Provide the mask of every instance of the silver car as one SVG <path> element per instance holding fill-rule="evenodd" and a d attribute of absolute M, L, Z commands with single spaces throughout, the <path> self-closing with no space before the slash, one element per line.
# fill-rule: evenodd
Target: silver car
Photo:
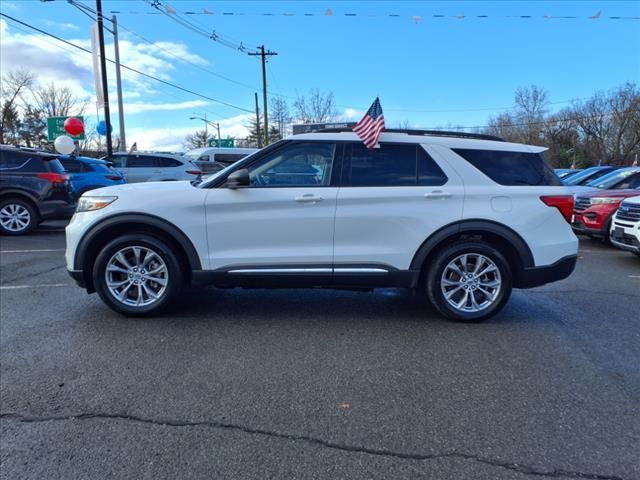
<path fill-rule="evenodd" d="M 122 174 L 128 183 L 159 181 L 186 180 L 196 180 L 201 173 L 200 169 L 188 158 L 181 155 L 150 152 L 117 152 L 104 159 L 114 164 L 115 169 Z"/>

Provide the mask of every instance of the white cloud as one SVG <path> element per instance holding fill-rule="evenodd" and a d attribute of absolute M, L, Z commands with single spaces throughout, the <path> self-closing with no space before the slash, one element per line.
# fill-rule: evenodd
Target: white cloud
<path fill-rule="evenodd" d="M 80 30 L 80 27 L 75 24 L 70 23 L 66 23 L 56 22 L 49 20 L 44 20 L 44 24 L 48 26 L 49 27 L 56 27 L 63 30 L 72 31 L 76 31 Z"/>
<path fill-rule="evenodd" d="M 145 112 L 158 111 L 172 111 L 199 108 L 204 107 L 209 105 L 209 102 L 201 100 L 194 100 L 192 101 L 187 101 L 171 103 L 156 103 L 134 102 L 124 104 L 124 111 L 126 115 L 132 115 Z"/>
<path fill-rule="evenodd" d="M 2 40 L 0 47 L 0 69 L 4 72 L 20 69 L 29 70 L 35 73 L 40 84 L 53 82 L 60 86 L 68 86 L 74 90 L 79 97 L 94 97 L 92 56 L 41 34 L 30 33 L 22 27 L 18 27 L 0 18 L 0 33 Z M 167 80 L 171 79 L 170 72 L 174 71 L 179 60 L 148 44 L 120 39 L 120 56 L 122 63 L 149 75 Z M 147 98 L 157 92 L 152 86 L 154 81 L 122 68 L 123 89 L 127 98 Z M 181 43 L 167 42 L 158 42 L 162 47 L 180 57 L 198 64 L 207 64 L 206 60 L 190 52 L 187 46 Z M 86 37 L 67 40 L 90 50 L 89 28 L 86 30 Z M 108 81 L 111 86 L 115 86 L 115 69 L 112 63 L 108 63 Z M 113 57 L 113 43 L 105 46 L 109 58 Z"/>
<path fill-rule="evenodd" d="M 135 141 L 139 150 L 152 150 L 179 151 L 184 150 L 184 144 L 186 136 L 204 127 L 201 122 L 194 122 L 194 126 L 189 127 L 171 128 L 155 128 L 149 129 L 143 128 L 127 129 L 127 144 L 132 145 Z M 220 120 L 221 137 L 225 138 L 229 137 L 234 138 L 246 138 L 249 132 L 245 126 L 248 122 L 251 114 L 240 115 Z M 209 127 L 209 132 L 213 136 L 213 127 Z"/>
<path fill-rule="evenodd" d="M 349 121 L 359 119 L 363 116 L 363 111 L 352 108 L 348 108 L 346 109 L 345 109 L 340 117 L 341 120 Z"/>

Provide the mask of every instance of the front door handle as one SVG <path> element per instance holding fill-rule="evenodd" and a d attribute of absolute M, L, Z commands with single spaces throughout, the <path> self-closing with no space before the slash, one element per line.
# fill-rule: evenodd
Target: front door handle
<path fill-rule="evenodd" d="M 441 190 L 434 190 L 434 191 L 427 193 L 424 194 L 424 198 L 429 199 L 441 199 L 450 198 L 452 195 L 449 193 L 445 192 Z"/>
<path fill-rule="evenodd" d="M 323 199 L 322 197 L 311 194 L 306 194 L 301 196 L 295 197 L 295 201 L 299 203 L 316 203 L 322 201 Z"/>

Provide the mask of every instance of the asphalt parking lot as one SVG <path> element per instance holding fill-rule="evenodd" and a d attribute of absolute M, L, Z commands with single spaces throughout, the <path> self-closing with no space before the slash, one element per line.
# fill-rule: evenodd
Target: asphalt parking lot
<path fill-rule="evenodd" d="M 64 270 L 64 224 L 54 223 L 25 238 L 0 237 L 0 479 L 168 478 L 519 479 L 531 478 L 640 479 L 640 257 L 606 248 L 592 240 L 582 239 L 579 263 L 573 276 L 562 282 L 527 291 L 516 291 L 501 315 L 479 325 L 454 324 L 440 319 L 426 301 L 403 291 L 381 290 L 371 293 L 314 290 L 256 291 L 193 289 L 186 292 L 178 308 L 160 319 L 125 319 L 108 310 L 97 297 L 77 288 Z"/>

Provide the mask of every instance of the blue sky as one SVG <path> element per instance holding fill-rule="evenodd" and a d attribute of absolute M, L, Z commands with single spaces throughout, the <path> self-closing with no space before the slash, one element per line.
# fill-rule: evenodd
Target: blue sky
<path fill-rule="evenodd" d="M 611 16 L 640 17 L 640 2 L 383 2 L 227 2 L 174 0 L 168 4 L 177 11 L 176 16 L 251 48 L 261 44 L 278 53 L 268 64 L 269 90 L 290 99 L 313 88 L 333 92 L 342 117 L 356 121 L 376 96 L 380 97 L 388 127 L 407 120 L 412 126 L 434 127 L 448 124 L 470 126 L 486 124 L 487 119 L 512 105 L 515 88 L 534 84 L 548 89 L 552 109 L 562 108 L 567 100 L 586 97 L 599 90 L 608 90 L 629 81 L 640 82 L 640 19 L 607 19 Z M 156 10 L 143 0 L 102 0 L 105 13 L 118 12 L 124 63 L 210 97 L 252 110 L 254 91 L 260 91 L 261 74 L 259 60 L 192 32 Z M 189 120 L 190 116 L 207 114 L 210 119 L 221 122 L 224 135 L 242 135 L 246 113 L 129 74 L 125 76 L 125 114 L 129 142 L 138 141 L 146 148 L 179 146 L 185 134 L 202 125 Z M 56 47 L 57 42 L 3 20 L 2 70 L 27 67 L 39 73 L 42 82 L 54 81 L 70 85 L 83 95 L 93 95 L 90 55 Z M 1 12 L 88 47 L 91 20 L 63 0 L 50 1 L 1 1 Z M 204 7 L 213 15 L 184 15 L 186 11 L 202 12 Z M 247 87 L 218 78 L 209 72 L 215 72 Z M 161 50 L 147 43 L 130 31 L 158 44 Z M 545 17 L 577 16 L 576 20 Z M 600 19 L 587 19 L 601 11 Z M 107 55 L 113 56 L 110 42 Z M 529 15 L 533 18 L 508 18 Z"/>

